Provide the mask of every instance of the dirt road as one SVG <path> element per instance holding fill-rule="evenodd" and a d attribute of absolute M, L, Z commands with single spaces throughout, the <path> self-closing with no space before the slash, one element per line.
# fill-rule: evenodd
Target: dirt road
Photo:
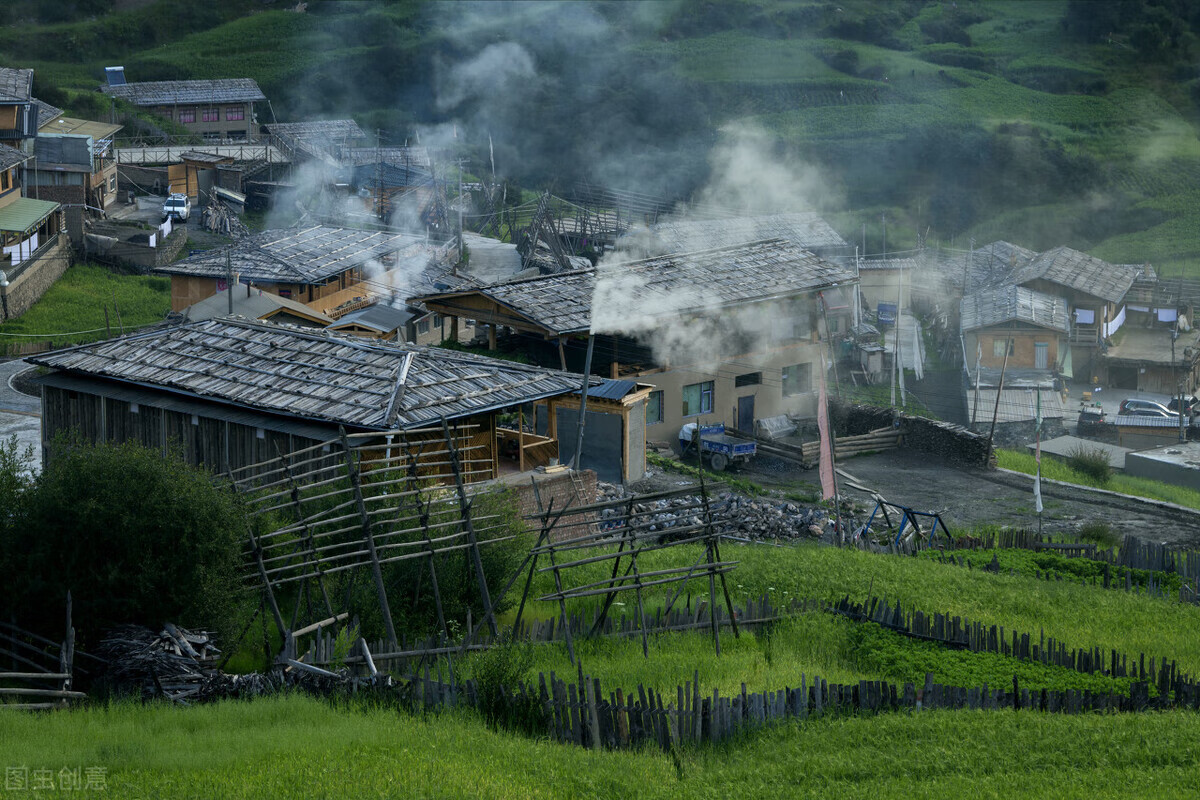
<path fill-rule="evenodd" d="M 1031 477 L 991 471 L 961 469 L 915 451 L 900 450 L 845 460 L 838 467 L 890 501 L 919 510 L 940 512 L 952 529 L 987 524 L 1037 528 Z M 1110 495 L 1043 483 L 1043 530 L 1073 532 L 1085 524 L 1099 522 L 1109 525 L 1117 534 L 1133 534 L 1150 540 L 1200 548 L 1200 512 L 1180 511 Z M 769 464 L 745 472 L 748 479 L 781 489 L 801 482 L 811 487 L 818 481 L 815 471 L 771 469 Z M 845 487 L 842 495 L 852 497 L 866 507 L 872 504 L 868 495 Z"/>

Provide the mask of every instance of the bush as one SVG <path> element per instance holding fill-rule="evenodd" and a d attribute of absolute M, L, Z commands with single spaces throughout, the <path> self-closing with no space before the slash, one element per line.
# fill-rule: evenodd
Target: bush
<path fill-rule="evenodd" d="M 1092 522 L 1081 527 L 1078 532 L 1079 540 L 1093 542 L 1099 547 L 1104 548 L 1120 547 L 1121 542 L 1121 535 L 1112 529 L 1108 524 L 1101 522 Z"/>
<path fill-rule="evenodd" d="M 1069 452 L 1067 463 L 1070 468 L 1087 476 L 1102 486 L 1107 484 L 1111 478 L 1113 471 L 1107 453 L 1100 449 L 1081 446 Z"/>
<path fill-rule="evenodd" d="M 210 474 L 186 464 L 176 452 L 167 456 L 132 443 L 91 445 L 59 439 L 52 446 L 52 456 L 32 487 L 24 493 L 18 516 L 0 541 L 0 563 L 20 566 L 7 572 L 13 611 L 24 628 L 57 632 L 62 626 L 61 612 L 68 590 L 74 597 L 74 622 L 81 644 L 96 644 L 102 631 L 116 624 L 133 623 L 156 627 L 170 620 L 191 628 L 208 627 L 227 639 L 236 633 L 247 596 L 238 577 L 245 526 L 232 492 L 213 483 Z"/>
<path fill-rule="evenodd" d="M 530 693 L 525 704 L 520 703 L 514 692 L 521 683 L 525 682 L 535 662 L 531 644 L 513 642 L 505 638 L 496 645 L 473 656 L 469 663 L 471 675 L 476 684 L 479 701 L 479 709 L 489 724 L 495 727 L 503 724 L 528 733 L 542 733 L 545 729 L 542 707 Z"/>

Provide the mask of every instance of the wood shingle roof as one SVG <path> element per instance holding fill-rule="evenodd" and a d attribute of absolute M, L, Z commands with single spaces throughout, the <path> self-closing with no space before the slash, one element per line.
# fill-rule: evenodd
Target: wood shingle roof
<path fill-rule="evenodd" d="M 76 374 L 150 387 L 270 413 L 373 430 L 419 427 L 441 420 L 468 416 L 578 390 L 581 376 L 440 348 L 389 342 L 234 317 L 228 317 L 174 326 L 40 355 L 30 360 L 39 365 Z"/>

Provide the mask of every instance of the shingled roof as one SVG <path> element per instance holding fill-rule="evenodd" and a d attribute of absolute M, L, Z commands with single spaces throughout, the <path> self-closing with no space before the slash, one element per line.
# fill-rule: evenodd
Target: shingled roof
<path fill-rule="evenodd" d="M 25 103 L 31 101 L 31 93 L 33 70 L 27 69 L 4 68 L 0 67 L 0 103 L 8 104 L 17 103 Z"/>
<path fill-rule="evenodd" d="M 129 83 L 120 85 L 100 87 L 101 91 L 111 96 L 142 106 L 194 105 L 210 103 L 235 103 L 265 101 L 265 97 L 254 80 L 247 78 L 228 79 L 167 81 Z"/>
<path fill-rule="evenodd" d="M 1058 247 L 1039 254 L 1015 273 L 1015 283 L 1025 283 L 1040 279 L 1073 289 L 1116 304 L 1122 300 L 1139 274 L 1140 268 L 1134 265 L 1116 265 L 1067 247 Z"/>
<path fill-rule="evenodd" d="M 31 157 L 19 150 L 8 145 L 0 143 L 0 170 L 5 170 L 23 163 Z"/>
<path fill-rule="evenodd" d="M 784 297 L 856 280 L 852 271 L 825 260 L 787 241 L 775 239 L 706 251 L 664 256 L 616 264 L 603 268 L 599 280 L 602 289 L 608 280 L 636 284 L 635 293 L 642 298 L 662 297 L 673 315 Z M 591 328 L 593 296 L 598 284 L 596 267 L 494 284 L 460 292 L 423 296 L 414 300 L 443 305 L 470 294 L 481 295 L 555 335 L 587 332 Z M 704 296 L 704 305 L 690 308 L 678 298 L 698 294 Z"/>
<path fill-rule="evenodd" d="M 1070 331 L 1067 304 L 1064 299 L 1023 287 L 1011 285 L 987 288 L 967 294 L 961 301 L 960 314 L 962 331 L 970 331 L 1010 322 L 1023 322 L 1067 333 Z"/>
<path fill-rule="evenodd" d="M 644 245 L 650 253 L 664 254 L 700 251 L 771 239 L 784 239 L 804 249 L 848 247 L 846 241 L 816 212 L 790 213 L 710 219 L 674 219 L 653 225 L 646 236 Z M 642 238 L 633 233 L 635 246 L 643 246 Z"/>
<path fill-rule="evenodd" d="M 403 344 L 231 317 L 175 326 L 40 355 L 30 360 L 44 367 L 153 388 L 270 413 L 373 430 L 420 427 L 440 420 L 464 417 L 578 390 L 580 376 L 441 348 Z"/>
<path fill-rule="evenodd" d="M 424 246 L 424 238 L 415 235 L 322 226 L 270 230 L 245 238 L 228 247 L 206 251 L 157 269 L 161 273 L 218 278 L 226 276 L 226 253 L 229 252 L 233 270 L 241 279 L 275 283 L 320 284 L 348 270 L 395 255 L 400 251 Z"/>

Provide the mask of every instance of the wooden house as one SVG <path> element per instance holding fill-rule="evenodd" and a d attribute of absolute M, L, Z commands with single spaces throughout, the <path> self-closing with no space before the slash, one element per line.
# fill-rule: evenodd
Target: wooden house
<path fill-rule="evenodd" d="M 189 151 L 180 154 L 180 162 L 168 165 L 168 176 L 169 192 L 174 193 L 185 194 L 198 205 L 207 205 L 209 193 L 219 185 L 217 171 L 221 167 L 233 166 L 235 160 L 232 156 L 196 151 Z"/>
<path fill-rule="evenodd" d="M 153 448 L 179 447 L 187 461 L 223 473 L 337 439 L 341 428 L 353 433 L 380 432 L 379 448 L 387 448 L 387 431 L 439 428 L 444 418 L 472 453 L 471 481 L 489 480 L 501 472 L 495 420 L 502 411 L 580 390 L 580 376 L 469 354 L 230 317 L 156 329 L 34 357 L 31 361 L 51 371 L 41 377 L 43 442 L 48 445 L 59 433 L 73 432 L 91 441 L 134 441 Z"/>
<path fill-rule="evenodd" d="M 233 291 L 233 308 L 230 312 L 228 294 L 223 292 L 205 299 L 185 309 L 182 313 L 185 321 L 198 322 L 220 317 L 234 315 L 247 318 L 312 328 L 325 328 L 335 323 L 333 319 L 302 303 L 257 289 L 251 289 L 247 292 Z"/>
<path fill-rule="evenodd" d="M 361 282 L 373 271 L 383 272 L 409 249 L 423 250 L 424 239 L 415 235 L 322 226 L 262 231 L 226 247 L 202 252 L 156 270 L 171 276 L 171 309 L 178 311 L 226 289 L 230 271 L 234 281 L 310 305 L 324 312 L 328 298 Z"/>
<path fill-rule="evenodd" d="M 106 209 L 117 197 L 117 168 L 113 139 L 122 126 L 113 124 L 57 116 L 40 127 L 34 143 L 35 162 L 25 165 L 23 180 L 27 196 L 67 204 L 87 205 L 100 209 Z"/>
<path fill-rule="evenodd" d="M 109 72 L 110 85 L 100 87 L 100 91 L 179 124 L 190 133 L 198 134 L 211 141 L 243 141 L 254 138 L 257 134 L 254 104 L 266 100 L 256 82 L 250 78 L 228 79 L 164 81 L 125 83 L 123 69 L 117 82 L 114 86 L 114 72 Z"/>
<path fill-rule="evenodd" d="M 32 69 L 0 68 L 0 142 L 19 148 L 21 142 L 37 135 L 40 109 L 38 103 L 31 95 L 33 73 Z"/>
<path fill-rule="evenodd" d="M 510 329 L 523 338 L 524 349 L 558 361 L 558 367 L 582 369 L 584 343 L 595 332 L 593 372 L 610 378 L 652 382 L 656 388 L 646 399 L 646 421 L 653 439 L 674 441 L 684 422 L 700 420 L 752 432 L 757 419 L 788 413 L 810 415 L 815 414 L 819 371 L 825 369 L 821 297 L 853 293 L 857 280 L 852 270 L 821 258 L 787 240 L 775 239 L 698 252 L 667 255 L 607 266 L 602 278 L 594 267 L 416 297 L 429 310 L 451 320 L 452 339 L 462 318 L 487 326 L 489 346 L 496 347 L 499 329 Z M 672 362 L 654 354 L 657 330 L 686 319 L 712 332 L 713 341 L 700 343 L 706 355 Z M 843 298 L 827 304 L 830 329 L 848 331 L 855 308 Z M 763 323 L 761 334 L 752 336 L 721 320 L 735 314 Z M 657 314 L 629 314 L 630 328 L 618 320 L 628 309 L 617 305 L 638 302 Z M 607 300 L 605 291 L 625 283 L 638 286 L 635 292 Z M 607 320 L 594 330 L 594 298 Z"/>
<path fill-rule="evenodd" d="M 1024 368 L 1059 372 L 1067 355 L 1066 343 L 1070 332 L 1067 302 L 1062 298 L 1012 284 L 970 292 L 961 300 L 960 319 L 969 366 L 977 360 L 983 367 L 1002 367 L 1005 363 L 1012 368 Z"/>
<path fill-rule="evenodd" d="M 63 225 L 62 211 L 58 202 L 24 197 L 20 177 L 20 167 L 30 159 L 28 155 L 8 145 L 0 144 L 0 270 L 4 271 L 10 284 L 16 282 L 17 275 L 29 271 L 29 267 L 58 246 Z M 6 305 L 5 317 L 19 313 Z M 48 287 L 48 283 L 37 292 L 38 297 Z M 5 294 L 14 294 L 16 289 L 12 288 Z"/>

